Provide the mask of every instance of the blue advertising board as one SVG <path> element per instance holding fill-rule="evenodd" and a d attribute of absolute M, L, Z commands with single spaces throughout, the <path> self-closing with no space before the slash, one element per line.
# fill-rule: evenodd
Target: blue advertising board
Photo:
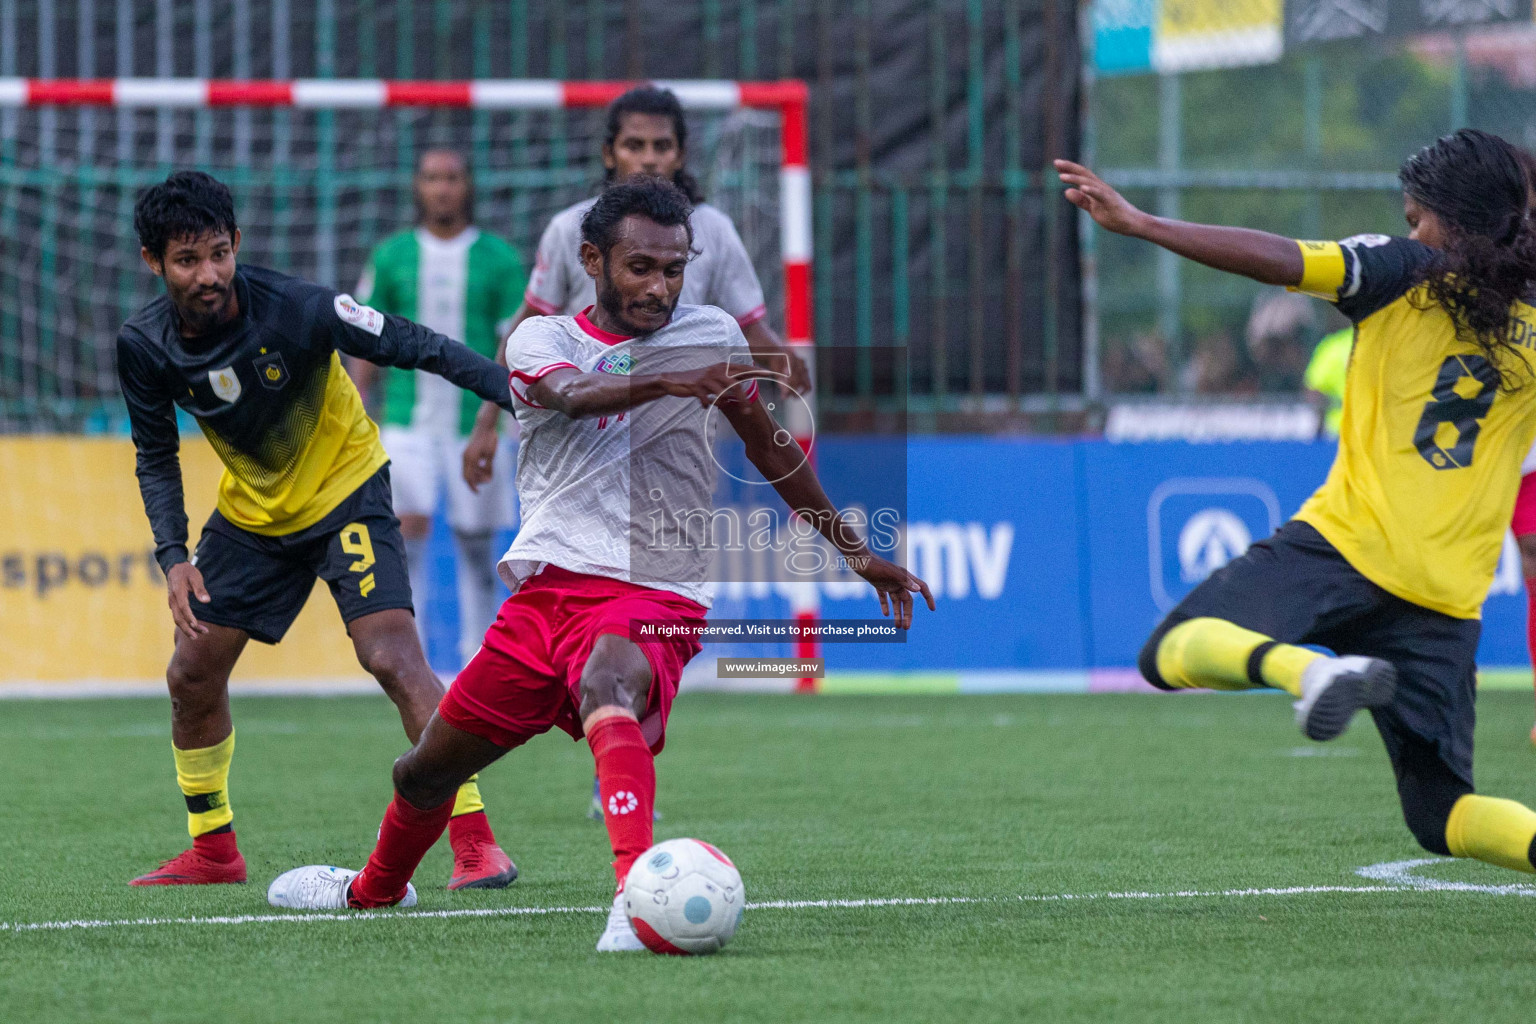
<path fill-rule="evenodd" d="M 903 440 L 828 438 L 817 448 L 820 472 L 838 506 L 898 507 L 909 566 L 929 582 L 940 606 L 935 614 L 920 609 L 906 643 L 836 643 L 823 646 L 829 672 L 987 673 L 1041 674 L 1132 669 L 1141 644 L 1163 614 L 1205 577 L 1292 516 L 1327 474 L 1334 448 L 1326 443 L 1115 443 L 1093 440 L 928 437 Z M 1485 610 L 1481 661 L 1486 665 L 1525 665 L 1525 598 L 1517 549 L 1509 538 Z M 451 546 L 441 523 L 433 535 L 438 584 L 427 625 L 433 665 L 451 672 L 457 631 Z M 722 619 L 786 619 L 793 615 L 792 587 L 722 585 L 713 614 Z M 820 616 L 833 620 L 878 617 L 878 603 L 869 588 L 847 575 L 816 586 Z M 711 655 L 792 654 L 785 644 L 710 648 Z M 777 501 L 765 487 L 762 502 Z"/>

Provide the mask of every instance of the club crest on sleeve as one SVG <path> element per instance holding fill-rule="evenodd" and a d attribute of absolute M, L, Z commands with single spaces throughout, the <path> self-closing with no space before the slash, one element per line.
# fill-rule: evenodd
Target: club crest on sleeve
<path fill-rule="evenodd" d="M 384 325 L 384 315 L 371 307 L 360 305 L 350 295 L 338 294 L 334 301 L 335 312 L 342 321 L 362 329 L 376 336 L 380 336 Z"/>
<path fill-rule="evenodd" d="M 631 374 L 634 364 L 633 355 L 627 353 L 610 353 L 604 356 L 595 367 L 595 372 L 625 375 Z"/>
<path fill-rule="evenodd" d="M 227 403 L 233 404 L 240 398 L 242 391 L 241 381 L 230 366 L 220 369 L 208 371 L 208 376 L 212 389 L 216 396 Z"/>
<path fill-rule="evenodd" d="M 289 375 L 281 353 L 273 353 L 257 359 L 253 362 L 258 379 L 265 388 L 272 390 L 279 390 L 288 382 Z"/>

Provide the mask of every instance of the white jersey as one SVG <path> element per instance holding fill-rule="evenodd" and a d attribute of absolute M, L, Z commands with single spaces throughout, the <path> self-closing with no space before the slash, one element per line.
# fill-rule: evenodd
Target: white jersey
<path fill-rule="evenodd" d="M 736 320 L 714 306 L 679 305 L 668 324 L 652 334 L 628 338 L 600 331 L 585 316 L 537 316 L 524 321 L 508 340 L 507 356 L 521 437 L 516 479 L 522 516 L 520 532 L 498 565 L 499 573 L 513 592 L 548 563 L 575 572 L 604 576 L 676 593 L 708 607 L 712 603 L 711 546 L 701 535 L 711 528 L 716 467 L 710 434 L 724 419 L 692 398 L 664 397 L 616 415 L 575 420 L 536 404 L 527 391 L 537 380 L 560 367 L 626 375 L 672 372 L 726 362 L 751 363 L 746 341 Z M 756 382 L 739 387 L 740 401 L 756 400 Z"/>
<path fill-rule="evenodd" d="M 461 340 L 465 338 L 469 251 L 480 234 L 472 225 L 451 240 L 440 239 L 423 228 L 417 228 L 415 233 L 420 250 L 416 321 L 452 339 Z M 416 379 L 416 404 L 413 415 L 413 426 L 450 437 L 457 436 L 464 393 L 451 382 L 433 374 L 417 374 Z"/>
<path fill-rule="evenodd" d="M 694 207 L 690 219 L 694 256 L 688 265 L 680 298 L 680 304 L 717 306 L 732 315 L 743 328 L 763 318 L 766 312 L 763 290 L 744 245 L 730 219 L 717 208 L 702 203 Z M 574 204 L 553 217 L 541 237 L 534 268 L 530 276 L 525 297 L 529 307 L 545 315 L 575 315 L 595 303 L 595 285 L 580 262 L 581 220 L 596 198 Z"/>

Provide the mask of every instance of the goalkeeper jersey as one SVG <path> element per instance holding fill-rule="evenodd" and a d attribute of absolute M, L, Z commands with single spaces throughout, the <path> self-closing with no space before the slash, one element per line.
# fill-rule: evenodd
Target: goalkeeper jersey
<path fill-rule="evenodd" d="M 480 354 L 492 358 L 521 300 L 526 278 L 521 258 L 506 241 L 470 226 L 453 239 L 443 240 L 420 227 L 392 235 L 374 248 L 356 289 L 358 302 L 416 321 L 465 345 Z M 378 412 L 382 424 L 414 427 L 447 436 L 468 436 L 480 405 L 475 396 L 436 376 L 388 367 L 382 373 L 382 404 Z"/>
<path fill-rule="evenodd" d="M 257 534 L 280 537 L 316 524 L 387 462 L 375 427 L 337 356 L 338 351 L 382 365 L 424 369 L 440 375 L 483 398 L 510 409 L 508 375 L 498 364 L 421 325 L 373 310 L 327 288 L 262 268 L 241 266 L 232 279 L 239 305 L 239 315 L 202 336 L 182 338 L 176 309 L 163 294 L 124 323 L 117 340 L 117 369 L 130 418 L 141 492 L 156 542 L 156 557 L 164 570 L 187 559 L 187 525 L 179 463 L 176 406 L 193 415 L 224 465 L 216 508 L 233 525 Z"/>
<path fill-rule="evenodd" d="M 1459 338 L 1451 317 L 1429 299 L 1421 280 L 1436 251 L 1411 240 L 1364 234 L 1338 242 L 1301 242 L 1305 273 L 1298 289 L 1328 299 L 1355 324 L 1355 341 L 1345 380 L 1338 453 L 1326 480 L 1296 515 L 1319 531 L 1363 575 L 1389 592 L 1413 603 L 1458 618 L 1477 618 L 1493 579 L 1519 486 L 1521 464 L 1536 437 L 1536 382 L 1512 353 L 1504 367 L 1516 389 L 1499 392 L 1496 370 L 1471 342 Z M 1536 309 L 1523 303 L 1516 306 L 1513 341 L 1524 350 L 1536 349 Z"/>

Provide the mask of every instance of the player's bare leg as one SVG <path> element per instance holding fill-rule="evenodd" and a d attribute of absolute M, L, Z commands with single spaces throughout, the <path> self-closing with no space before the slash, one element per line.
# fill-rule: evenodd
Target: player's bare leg
<path fill-rule="evenodd" d="M 460 785 L 506 753 L 504 748 L 452 726 L 433 714 L 414 747 L 395 761 L 393 772 L 395 794 L 381 825 L 377 844 L 362 872 L 318 865 L 294 869 L 278 877 L 269 887 L 268 898 L 273 905 L 298 909 L 368 909 L 415 903 L 415 891 L 409 882 L 421 860 L 447 828 Z"/>
<path fill-rule="evenodd" d="M 397 707 L 408 738 L 417 743 L 445 690 L 427 663 L 415 629 L 414 615 L 404 609 L 391 609 L 356 618 L 348 625 L 360 663 L 377 681 Z M 451 809 L 450 837 L 454 852 L 454 868 L 448 888 L 503 888 L 515 881 L 518 868 L 497 844 L 485 814 L 473 771 L 457 781 L 455 801 Z"/>
<path fill-rule="evenodd" d="M 1520 553 L 1528 603 L 1527 642 L 1534 670 L 1536 670 L 1536 533 L 1526 533 L 1516 538 Z M 1532 726 L 1531 735 L 1531 742 L 1536 745 L 1536 726 Z"/>
<path fill-rule="evenodd" d="M 172 740 L 178 780 L 188 807 L 188 826 L 194 846 L 129 883 L 135 886 L 193 884 L 244 883 L 247 869 L 236 843 L 226 783 L 235 744 L 228 697 L 228 678 L 249 638 L 243 630 L 203 623 L 203 631 L 189 637 L 179 634 L 166 677 L 172 706 Z"/>
<path fill-rule="evenodd" d="M 360 617 L 347 624 L 359 663 L 373 677 L 396 706 L 408 738 L 414 743 L 420 737 L 445 689 L 427 663 L 415 630 L 415 617 L 407 609 L 389 609 Z"/>
<path fill-rule="evenodd" d="M 597 951 L 637 951 L 645 948 L 634 930 L 621 900 L 624 880 L 635 859 L 653 844 L 652 816 L 656 786 L 653 754 L 641 731 L 639 721 L 645 714 L 652 681 L 651 664 L 640 647 L 625 637 L 609 634 L 598 637 L 581 675 L 579 714 L 596 763 L 599 800 L 615 858 L 613 865 L 619 887 L 604 931 L 597 944 Z"/>

